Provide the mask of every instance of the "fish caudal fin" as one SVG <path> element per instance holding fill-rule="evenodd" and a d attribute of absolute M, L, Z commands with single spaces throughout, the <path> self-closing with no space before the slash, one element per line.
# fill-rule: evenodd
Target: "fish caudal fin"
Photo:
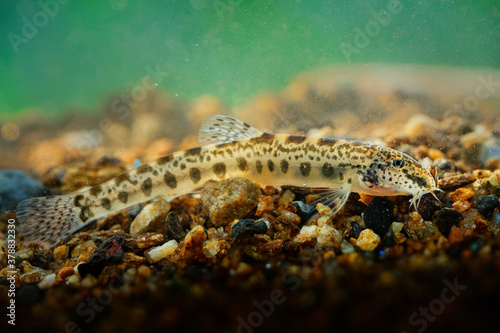
<path fill-rule="evenodd" d="M 80 210 L 74 206 L 74 195 L 62 195 L 60 196 L 38 197 L 24 200 L 18 204 L 16 213 L 20 223 L 20 228 L 24 236 L 28 240 L 43 243 L 45 246 L 52 247 L 75 231 L 82 227 L 84 223 L 79 216 Z"/>

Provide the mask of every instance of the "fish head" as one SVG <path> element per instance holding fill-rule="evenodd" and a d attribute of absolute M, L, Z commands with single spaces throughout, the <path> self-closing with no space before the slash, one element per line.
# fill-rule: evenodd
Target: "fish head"
<path fill-rule="evenodd" d="M 408 155 L 393 149 L 382 147 L 376 147 L 377 151 L 373 156 L 368 165 L 364 169 L 359 171 L 359 182 L 362 189 L 362 193 L 372 195 L 382 196 L 405 195 L 409 195 L 413 196 L 411 203 L 416 209 L 422 196 L 427 193 L 431 193 L 435 197 L 434 191 L 438 189 L 435 180 L 429 171 L 424 168 L 420 163 Z"/>

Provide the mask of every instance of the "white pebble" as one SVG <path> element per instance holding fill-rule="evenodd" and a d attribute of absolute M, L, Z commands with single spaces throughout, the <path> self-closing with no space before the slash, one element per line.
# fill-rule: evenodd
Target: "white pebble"
<path fill-rule="evenodd" d="M 324 225 L 319 228 L 317 240 L 319 244 L 329 247 L 339 247 L 341 244 L 342 240 L 342 236 L 339 231 L 334 228 L 328 225 Z"/>
<path fill-rule="evenodd" d="M 150 263 L 154 263 L 159 261 L 164 258 L 166 258 L 173 253 L 174 253 L 177 248 L 178 248 L 178 244 L 176 240 L 170 240 L 170 241 L 160 246 L 153 249 L 147 253 L 147 258 Z"/>
<path fill-rule="evenodd" d="M 373 230 L 369 229 L 365 229 L 360 233 L 359 237 L 356 242 L 356 244 L 361 250 L 365 251 L 370 252 L 376 249 L 379 244 L 381 239 L 379 235 L 376 234 Z"/>
<path fill-rule="evenodd" d="M 130 233 L 132 237 L 136 237 L 146 232 L 154 230 L 148 230 L 152 225 L 160 219 L 165 217 L 170 210 L 170 204 L 165 200 L 160 198 L 151 203 L 146 205 L 137 216 L 131 224 L 130 229 Z"/>
<path fill-rule="evenodd" d="M 47 289 L 51 287 L 55 284 L 56 280 L 56 274 L 48 274 L 50 275 L 46 275 L 43 280 L 38 283 L 38 287 L 41 289 Z"/>

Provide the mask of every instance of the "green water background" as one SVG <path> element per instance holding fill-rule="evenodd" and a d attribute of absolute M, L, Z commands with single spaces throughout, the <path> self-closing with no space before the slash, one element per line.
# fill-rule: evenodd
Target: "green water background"
<path fill-rule="evenodd" d="M 54 7 L 54 0 L 22 1 L 2 1 L 0 5 L 0 115 L 11 114 L 30 107 L 40 107 L 43 112 L 59 114 L 68 110 L 86 112 L 98 110 L 106 96 L 141 84 L 141 79 L 158 67 L 162 74 L 159 86 L 177 98 L 188 99 L 204 94 L 214 94 L 230 106 L 240 104 L 260 92 L 279 89 L 291 81 L 298 73 L 331 64 L 356 63 L 434 64 L 467 67 L 500 67 L 500 1 L 403 1 L 403 10 L 395 15 L 388 13 L 388 1 L 353 1 L 235 0 L 135 1 L 129 0 L 91 1 L 65 1 L 57 6 L 57 12 L 43 25 L 42 3 Z M 365 32 L 367 23 L 375 21 L 371 11 L 381 12 L 391 17 L 375 36 L 369 37 L 369 44 L 346 57 L 340 45 L 355 44 L 356 27 Z M 23 36 L 23 25 L 38 18 L 39 26 L 35 35 L 14 46 L 13 35 Z"/>

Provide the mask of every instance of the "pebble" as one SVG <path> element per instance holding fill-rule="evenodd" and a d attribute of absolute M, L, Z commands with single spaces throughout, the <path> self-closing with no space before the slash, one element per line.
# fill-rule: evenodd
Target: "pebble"
<path fill-rule="evenodd" d="M 146 233 L 131 239 L 127 240 L 123 247 L 134 252 L 139 252 L 145 249 L 153 247 L 158 245 L 164 242 L 164 238 L 163 234 L 159 233 Z"/>
<path fill-rule="evenodd" d="M 357 222 L 353 221 L 351 221 L 350 224 L 351 228 L 350 232 L 350 236 L 354 238 L 358 238 L 360 234 L 363 230 L 363 226 L 362 228 Z"/>
<path fill-rule="evenodd" d="M 221 245 L 221 241 L 218 239 L 210 239 L 204 242 L 203 243 L 203 252 L 207 258 L 215 258 L 222 248 L 220 245 Z"/>
<path fill-rule="evenodd" d="M 142 256 L 139 256 L 133 253 L 129 252 L 125 252 L 121 260 L 116 266 L 117 269 L 122 269 L 133 268 L 138 267 L 146 262 L 146 258 Z"/>
<path fill-rule="evenodd" d="M 46 275 L 42 281 L 38 283 L 38 287 L 43 290 L 43 289 L 47 289 L 52 287 L 55 284 L 56 280 L 56 274 L 48 274 L 50 275 Z"/>
<path fill-rule="evenodd" d="M 354 247 L 351 243 L 344 240 L 343 240 L 340 247 L 341 252 L 345 254 L 350 253 L 356 252 Z"/>
<path fill-rule="evenodd" d="M 371 252 L 372 251 L 376 249 L 379 244 L 381 240 L 380 236 L 372 230 L 370 229 L 366 229 L 361 232 L 359 237 L 356 242 L 356 246 L 357 246 L 363 251 Z"/>
<path fill-rule="evenodd" d="M 225 226 L 234 220 L 243 218 L 247 215 L 258 205 L 260 193 L 260 189 L 256 184 L 249 180 L 241 178 L 234 178 L 220 181 L 207 181 L 201 191 L 201 201 L 203 209 L 210 218 L 212 222 L 215 226 Z"/>
<path fill-rule="evenodd" d="M 439 130 L 439 122 L 424 114 L 419 113 L 412 116 L 406 123 L 404 127 L 404 132 L 407 136 L 412 137 L 424 136 L 427 137 L 434 137 L 435 133 Z"/>
<path fill-rule="evenodd" d="M 288 210 L 284 209 L 280 211 L 280 214 L 279 219 L 284 222 L 291 225 L 296 224 L 300 224 L 301 220 L 299 216 L 296 214 Z"/>
<path fill-rule="evenodd" d="M 302 221 L 307 221 L 312 215 L 315 211 L 315 206 L 311 204 L 305 204 L 304 202 L 300 201 L 292 201 L 291 204 L 297 208 L 296 214 L 300 217 Z"/>
<path fill-rule="evenodd" d="M 449 194 L 451 200 L 454 202 L 467 200 L 474 197 L 475 193 L 474 190 L 473 190 L 469 188 L 458 188 L 458 189 Z"/>
<path fill-rule="evenodd" d="M 247 242 L 256 234 L 265 234 L 268 230 L 268 226 L 265 219 L 260 219 L 256 221 L 249 219 L 243 219 L 232 225 L 231 231 L 231 235 L 234 239 L 234 242 L 238 244 Z"/>
<path fill-rule="evenodd" d="M 444 208 L 434 213 L 433 218 L 433 223 L 437 226 L 439 230 L 444 236 L 448 237 L 449 233 L 453 226 L 457 226 L 462 219 L 463 219 L 462 214 L 458 211 L 454 209 L 448 208 Z"/>
<path fill-rule="evenodd" d="M 19 276 L 20 281 L 24 284 L 29 284 L 38 283 L 42 281 L 48 273 L 48 272 L 38 267 L 34 266 L 33 266 L 27 261 L 23 261 L 19 266 L 19 267 L 23 273 Z"/>
<path fill-rule="evenodd" d="M 295 198 L 295 193 L 289 189 L 287 189 L 282 195 L 279 199 L 278 204 L 279 207 L 283 207 L 292 202 Z"/>
<path fill-rule="evenodd" d="M 72 267 L 64 267 L 60 269 L 57 275 L 57 277 L 61 279 L 61 280 L 65 280 L 70 276 L 72 276 L 75 272 L 74 268 Z"/>
<path fill-rule="evenodd" d="M 259 201 L 255 215 L 259 217 L 260 217 L 265 213 L 269 213 L 271 212 L 275 209 L 272 197 L 270 196 L 265 195 L 260 195 L 259 200 Z"/>
<path fill-rule="evenodd" d="M 33 197 L 46 195 L 51 192 L 39 182 L 22 172 L 17 170 L 0 170 L 0 215 L 5 213 L 7 211 L 11 211 L 15 210 L 18 203 L 23 200 Z"/>
<path fill-rule="evenodd" d="M 453 226 L 450 231 L 448 238 L 450 243 L 450 245 L 455 246 L 453 245 L 458 245 L 465 242 L 469 240 L 473 237 L 473 232 L 470 230 L 466 230 L 456 227 L 458 226 Z"/>
<path fill-rule="evenodd" d="M 95 244 L 92 240 L 88 240 L 74 247 L 72 251 L 71 252 L 71 256 L 73 259 L 78 258 L 83 254 L 90 252 L 92 252 L 97 248 Z"/>
<path fill-rule="evenodd" d="M 66 245 L 62 245 L 57 247 L 53 251 L 55 259 L 62 261 L 66 260 L 68 257 L 69 251 L 69 247 Z"/>
<path fill-rule="evenodd" d="M 312 240 L 317 238 L 319 230 L 318 226 L 314 225 L 310 225 L 312 226 L 303 226 L 300 230 L 299 234 L 295 237 L 295 241 L 296 241 L 300 244 L 311 241 Z"/>
<path fill-rule="evenodd" d="M 101 244 L 94 252 L 89 258 L 86 263 L 81 263 L 78 267 L 78 271 L 81 277 L 84 277 L 88 274 L 98 276 L 106 266 L 115 264 L 121 261 L 124 255 L 122 246 L 125 242 L 125 239 L 120 234 L 108 239 Z"/>
<path fill-rule="evenodd" d="M 131 224 L 130 229 L 130 233 L 132 237 L 136 237 L 143 233 L 155 231 L 156 232 L 167 233 L 165 218 L 170 210 L 170 205 L 165 199 L 159 198 L 153 202 L 146 205 L 136 217 Z"/>
<path fill-rule="evenodd" d="M 336 229 L 329 225 L 323 225 L 319 227 L 317 239 L 318 243 L 326 247 L 333 247 L 337 248 L 341 246 L 342 240 L 342 236 L 340 232 Z"/>
<path fill-rule="evenodd" d="M 181 259 L 190 259 L 198 261 L 205 261 L 206 257 L 203 252 L 203 244 L 207 239 L 207 235 L 204 228 L 198 224 L 187 234 L 181 246 L 181 252 L 180 250 Z"/>
<path fill-rule="evenodd" d="M 169 212 L 167 216 L 166 225 L 167 223 L 167 235 L 170 239 L 174 239 L 179 242 L 183 240 L 186 235 L 186 233 L 183 228 L 179 217 L 175 212 Z"/>
<path fill-rule="evenodd" d="M 371 229 L 377 234 L 381 237 L 383 237 L 387 231 L 389 227 L 394 220 L 393 212 L 394 208 L 394 203 L 384 198 L 380 197 L 375 197 L 368 206 L 362 214 L 366 227 Z"/>
<path fill-rule="evenodd" d="M 325 205 L 321 203 L 317 203 L 316 205 L 316 209 L 320 215 L 326 216 L 331 214 L 332 211 L 330 207 Z"/>
<path fill-rule="evenodd" d="M 452 175 L 448 175 L 447 177 L 446 173 L 444 178 L 439 180 L 438 183 L 438 187 L 443 190 L 447 190 L 467 185 L 477 180 L 476 176 L 472 174 L 465 173 L 465 174 Z"/>
<path fill-rule="evenodd" d="M 265 255 L 272 256 L 282 253 L 283 249 L 283 240 L 279 239 L 280 240 L 276 240 L 261 244 L 258 248 L 258 252 Z"/>
<path fill-rule="evenodd" d="M 332 218 L 331 216 L 323 215 L 325 216 L 320 216 L 317 221 L 317 224 L 319 227 L 327 225 L 331 225 L 332 223 Z"/>
<path fill-rule="evenodd" d="M 492 216 L 494 211 L 499 205 L 499 198 L 495 195 L 485 195 L 487 196 L 482 196 L 477 199 L 477 207 L 479 212 L 487 218 L 491 217 Z"/>
<path fill-rule="evenodd" d="M 400 222 L 393 222 L 389 228 L 389 230 L 385 239 L 385 244 L 388 246 L 392 246 L 396 244 L 400 244 L 406 241 L 406 236 L 401 233 L 402 230 L 404 226 L 404 223 Z"/>
<path fill-rule="evenodd" d="M 142 265 L 137 268 L 138 275 L 144 277 L 144 278 L 148 278 L 151 277 L 152 273 L 151 268 L 145 265 Z"/>

